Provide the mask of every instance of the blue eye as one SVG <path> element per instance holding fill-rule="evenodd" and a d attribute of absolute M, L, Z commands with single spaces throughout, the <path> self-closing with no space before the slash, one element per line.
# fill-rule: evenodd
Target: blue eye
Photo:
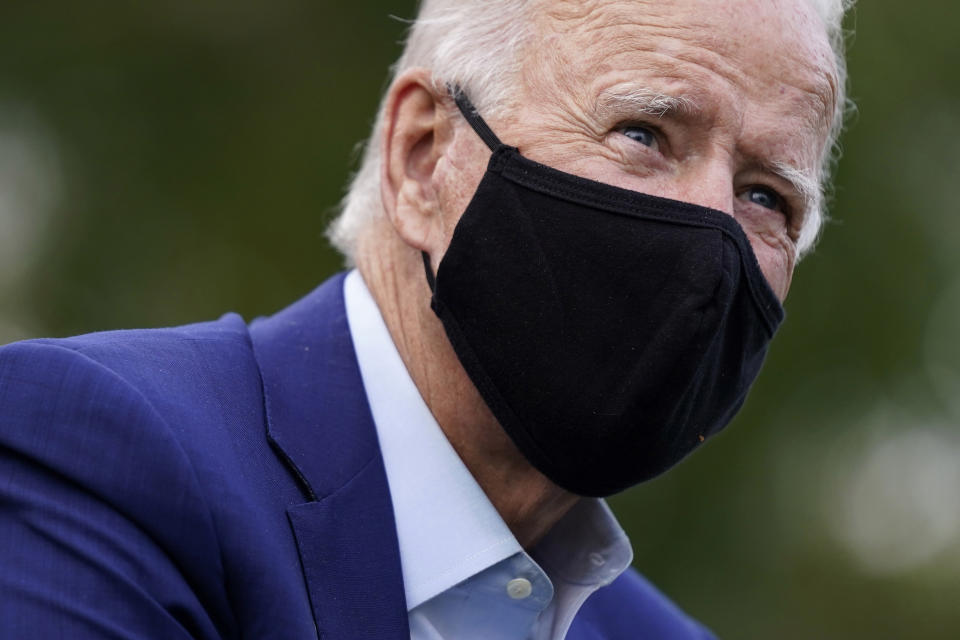
<path fill-rule="evenodd" d="M 626 126 L 621 131 L 625 136 L 645 146 L 653 148 L 657 148 L 657 139 L 655 133 L 649 128 L 642 126 Z"/>
<path fill-rule="evenodd" d="M 752 203 L 771 210 L 783 210 L 783 200 L 781 196 L 773 190 L 769 188 L 761 186 L 752 186 L 745 193 L 747 199 Z"/>

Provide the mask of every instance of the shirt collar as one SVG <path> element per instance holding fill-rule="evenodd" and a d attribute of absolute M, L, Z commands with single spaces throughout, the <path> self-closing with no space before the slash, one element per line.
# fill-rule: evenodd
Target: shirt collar
<path fill-rule="evenodd" d="M 346 278 L 344 288 L 347 316 L 365 388 L 377 431 L 394 509 L 408 610 L 413 608 L 465 579 L 521 550 L 520 545 L 449 443 L 412 381 L 394 344 L 377 306 L 358 271 L 352 271 Z"/>
<path fill-rule="evenodd" d="M 374 420 L 384 461 L 395 516 L 408 611 L 523 549 L 447 440 L 408 373 L 373 298 L 358 271 L 354 270 L 344 280 L 346 312 L 368 401 Z M 628 540 L 603 500 L 584 499 L 565 516 L 540 543 L 533 553 L 549 575 L 573 584 L 609 583 L 627 567 L 633 555 Z"/>

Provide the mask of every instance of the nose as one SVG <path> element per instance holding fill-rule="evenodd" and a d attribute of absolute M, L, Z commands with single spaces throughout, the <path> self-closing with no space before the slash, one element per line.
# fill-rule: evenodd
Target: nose
<path fill-rule="evenodd" d="M 733 182 L 734 178 L 732 165 L 724 158 L 704 158 L 688 167 L 682 174 L 676 185 L 678 190 L 675 199 L 681 200 L 720 211 L 733 216 L 735 197 Z"/>
<path fill-rule="evenodd" d="M 768 243 L 760 229 L 750 223 L 750 218 L 737 209 L 737 197 L 734 183 L 736 167 L 729 156 L 721 153 L 711 159 L 703 158 L 684 167 L 674 185 L 675 193 L 674 198 L 720 211 L 735 218 L 745 233 L 766 280 L 779 298 L 783 301 L 789 288 L 793 267 L 794 254 L 781 243 Z"/>

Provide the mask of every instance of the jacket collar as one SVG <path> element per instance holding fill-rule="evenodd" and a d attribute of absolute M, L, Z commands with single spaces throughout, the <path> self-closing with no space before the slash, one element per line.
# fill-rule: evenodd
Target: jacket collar
<path fill-rule="evenodd" d="M 300 482 L 308 501 L 288 509 L 319 634 L 325 640 L 410 638 L 395 523 L 383 462 L 349 331 L 343 297 L 343 274 L 339 274 L 293 305 L 271 317 L 255 321 L 249 329 L 263 384 L 268 440 Z"/>

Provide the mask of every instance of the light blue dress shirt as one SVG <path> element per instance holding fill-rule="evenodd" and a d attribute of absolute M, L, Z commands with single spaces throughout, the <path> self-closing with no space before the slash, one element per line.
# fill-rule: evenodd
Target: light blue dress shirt
<path fill-rule="evenodd" d="M 344 288 L 347 317 L 364 385 L 377 430 L 395 514 L 412 640 L 562 640 L 578 610 L 591 593 L 612 581 L 629 566 L 633 556 L 629 542 L 604 501 L 585 498 L 569 511 L 528 554 L 517 541 L 447 440 L 405 368 L 377 306 L 358 271 L 351 272 L 345 279 Z"/>

